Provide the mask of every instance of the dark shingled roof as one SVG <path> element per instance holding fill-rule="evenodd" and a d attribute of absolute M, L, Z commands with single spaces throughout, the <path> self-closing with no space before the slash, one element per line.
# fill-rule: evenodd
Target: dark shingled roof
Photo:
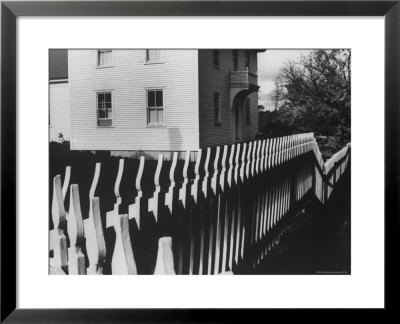
<path fill-rule="evenodd" d="M 50 80 L 59 79 L 64 79 L 68 78 L 68 50 L 66 49 L 50 49 L 49 52 L 49 78 Z"/>

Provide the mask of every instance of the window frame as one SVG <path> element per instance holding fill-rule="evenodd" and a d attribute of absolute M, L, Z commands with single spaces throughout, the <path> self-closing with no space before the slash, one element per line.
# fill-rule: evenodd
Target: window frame
<path fill-rule="evenodd" d="M 144 57 L 145 65 L 157 64 L 161 64 L 165 63 L 165 50 L 161 49 L 145 49 L 145 53 Z M 149 51 L 152 50 L 157 50 L 161 52 L 161 56 L 160 54 L 161 59 L 157 60 L 149 60 Z"/>
<path fill-rule="evenodd" d="M 214 125 L 217 126 L 221 126 L 221 99 L 220 92 L 214 91 L 213 96 L 213 103 L 214 121 Z M 218 97 L 218 107 L 216 107 L 216 94 Z M 218 112 L 216 114 L 216 108 L 218 108 Z"/>
<path fill-rule="evenodd" d="M 233 71 L 238 71 L 239 67 L 239 50 L 235 49 L 232 50 L 233 66 Z"/>
<path fill-rule="evenodd" d="M 213 53 L 213 63 L 214 67 L 219 67 L 220 65 L 220 55 L 219 50 L 215 50 L 214 48 Z"/>
<path fill-rule="evenodd" d="M 100 69 L 102 68 L 106 68 L 113 67 L 113 50 L 111 49 L 98 49 L 96 52 L 96 67 Z M 100 65 L 100 52 L 110 52 L 110 62 L 107 64 Z"/>
<path fill-rule="evenodd" d="M 96 95 L 96 127 L 99 128 L 114 128 L 114 117 L 115 113 L 114 104 L 114 95 L 113 90 L 97 90 L 95 91 Z M 111 125 L 99 125 L 99 116 L 98 99 L 98 95 L 100 94 L 104 94 L 106 93 L 110 93 L 111 95 L 111 118 L 102 118 L 100 119 L 107 120 L 111 119 Z"/>
<path fill-rule="evenodd" d="M 165 93 L 165 87 L 151 87 L 149 88 L 145 88 L 145 122 L 146 128 L 162 128 L 166 126 L 166 115 L 165 110 L 166 112 Z M 157 108 L 157 106 L 153 108 L 149 108 L 148 103 L 148 93 L 151 91 L 162 91 L 162 97 L 163 103 L 162 108 Z M 162 123 L 150 123 L 150 119 L 149 112 L 151 110 L 157 110 L 155 111 L 161 110 L 163 118 L 162 119 Z"/>
<path fill-rule="evenodd" d="M 246 50 L 248 51 L 245 51 L 245 68 L 246 66 L 247 70 L 250 70 L 250 64 L 251 66 L 250 60 L 251 62 L 250 55 L 250 51 Z"/>

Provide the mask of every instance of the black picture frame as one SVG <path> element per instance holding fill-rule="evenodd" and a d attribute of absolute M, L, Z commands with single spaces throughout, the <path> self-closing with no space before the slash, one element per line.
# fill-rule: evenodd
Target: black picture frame
<path fill-rule="evenodd" d="M 398 280 L 397 267 L 389 266 L 390 257 L 398 256 L 399 218 L 399 157 L 400 149 L 399 144 L 400 50 L 400 1 L 236 1 L 170 1 L 129 1 L 119 2 L 105 1 L 99 2 L 81 1 L 77 2 L 53 1 L 1 1 L 1 8 L 1 201 L 1 322 L 14 323 L 54 323 L 119 322 L 231 322 L 238 318 L 238 310 L 226 310 L 220 309 L 211 311 L 182 309 L 98 309 L 94 310 L 82 309 L 16 309 L 16 212 L 17 208 L 16 193 L 17 188 L 16 179 L 17 164 L 16 147 L 17 126 L 16 121 L 16 43 L 17 39 L 16 20 L 18 16 L 385 16 L 385 22 L 385 309 L 396 308 L 394 295 Z M 264 316 L 261 310 L 240 310 L 241 315 Z"/>

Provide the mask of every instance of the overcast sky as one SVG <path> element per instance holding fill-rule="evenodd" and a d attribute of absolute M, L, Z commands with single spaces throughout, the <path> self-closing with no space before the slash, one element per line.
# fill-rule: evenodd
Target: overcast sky
<path fill-rule="evenodd" d="M 274 82 L 280 70 L 287 62 L 292 60 L 296 60 L 301 57 L 301 54 L 306 55 L 312 51 L 310 50 L 269 50 L 258 54 L 258 84 L 260 85 L 259 96 L 259 105 L 263 105 L 267 109 L 271 110 L 273 108 L 272 104 L 268 98 L 269 93 L 274 89 Z"/>

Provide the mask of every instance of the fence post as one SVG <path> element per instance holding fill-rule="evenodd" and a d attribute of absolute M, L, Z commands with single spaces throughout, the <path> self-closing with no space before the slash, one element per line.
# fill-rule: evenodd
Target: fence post
<path fill-rule="evenodd" d="M 100 173 L 101 164 L 96 162 L 95 173 L 89 193 L 89 217 L 83 221 L 84 225 L 86 240 L 86 248 L 89 260 L 89 266 L 87 270 L 87 274 L 102 274 L 106 255 L 106 250 L 104 237 L 100 214 L 100 203 L 98 197 L 94 197 Z"/>
<path fill-rule="evenodd" d="M 160 237 L 158 244 L 158 248 L 157 259 L 155 268 L 154 275 L 175 275 L 173 255 L 172 248 L 172 237 Z"/>
<path fill-rule="evenodd" d="M 129 219 L 127 214 L 117 214 L 114 218 L 114 226 L 116 233 L 116 238 L 114 251 L 111 266 L 113 275 L 137 275 L 137 270 L 132 248 L 129 231 Z"/>
<path fill-rule="evenodd" d="M 65 234 L 67 222 L 66 219 L 66 214 L 64 206 L 63 195 L 61 187 L 61 179 L 60 175 L 56 175 L 53 180 L 53 189 L 52 212 L 52 217 L 54 228 L 53 233 L 50 237 L 50 246 L 52 247 L 54 256 L 54 265 L 61 268 L 64 272 L 68 272 L 68 266 L 67 259 L 68 261 L 67 243 Z"/>
<path fill-rule="evenodd" d="M 69 272 L 70 275 L 81 275 L 86 274 L 85 257 L 82 252 L 82 248 L 84 243 L 84 230 L 82 217 L 80 203 L 79 192 L 79 188 L 77 184 L 72 184 L 70 188 L 70 207 L 68 215 L 68 221 L 67 225 L 70 242 L 70 246 L 68 250 L 68 254 Z"/>
<path fill-rule="evenodd" d="M 84 221 L 85 227 L 86 243 L 86 247 L 90 264 L 87 270 L 87 274 L 103 274 L 103 268 L 106 261 L 106 249 L 103 230 L 101 222 L 100 211 L 100 203 L 98 197 L 93 197 L 90 203 L 91 207 L 89 218 Z"/>

